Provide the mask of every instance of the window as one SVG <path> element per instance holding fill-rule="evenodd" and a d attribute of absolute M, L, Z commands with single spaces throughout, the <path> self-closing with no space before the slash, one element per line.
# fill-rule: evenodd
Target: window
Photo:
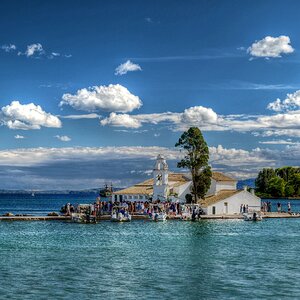
<path fill-rule="evenodd" d="M 129 196 L 129 199 L 132 199 L 132 196 Z"/>
<path fill-rule="evenodd" d="M 136 195 L 135 194 L 134 199 L 138 199 L 138 196 Z"/>
<path fill-rule="evenodd" d="M 124 195 L 124 199 L 127 199 L 127 195 Z"/>
<path fill-rule="evenodd" d="M 144 198 L 143 195 L 139 195 L 139 199 L 143 199 Z"/>
<path fill-rule="evenodd" d="M 212 208 L 212 214 L 215 215 L 216 213 L 216 207 L 214 205 Z"/>

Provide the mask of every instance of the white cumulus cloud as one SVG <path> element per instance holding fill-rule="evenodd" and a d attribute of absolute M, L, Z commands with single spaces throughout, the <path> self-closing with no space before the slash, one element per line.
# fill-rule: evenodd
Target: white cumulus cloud
<path fill-rule="evenodd" d="M 59 106 L 68 105 L 74 108 L 74 109 L 91 112 L 99 110 L 111 112 L 130 112 L 141 107 L 142 106 L 142 102 L 139 97 L 134 95 L 128 91 L 128 89 L 123 86 L 119 84 L 115 85 L 111 84 L 107 86 L 96 86 L 89 88 L 85 88 L 78 90 L 76 94 L 73 95 L 69 93 L 63 95 L 62 100 Z"/>
<path fill-rule="evenodd" d="M 113 112 L 106 118 L 100 121 L 100 122 L 102 126 L 108 125 L 116 127 L 136 128 L 138 128 L 142 126 L 141 122 L 135 118 L 134 117 L 127 114 L 117 114 Z"/>
<path fill-rule="evenodd" d="M 195 106 L 184 110 L 181 117 L 183 122 L 186 123 L 190 124 L 213 123 L 211 124 L 217 123 L 218 119 L 218 115 L 210 108 L 208 108 L 201 106 Z"/>
<path fill-rule="evenodd" d="M 15 135 L 14 138 L 17 139 L 24 139 L 25 137 L 21 135 Z"/>
<path fill-rule="evenodd" d="M 134 63 L 129 60 L 126 61 L 126 62 L 118 66 L 115 70 L 115 75 L 124 75 L 128 72 L 136 71 L 140 71 L 142 70 L 140 66 L 140 65 Z"/>
<path fill-rule="evenodd" d="M 283 100 L 277 99 L 275 101 L 268 104 L 267 108 L 276 112 L 293 110 L 295 109 L 299 109 L 300 107 L 300 90 L 299 90 L 295 92 L 287 95 L 286 99 Z"/>
<path fill-rule="evenodd" d="M 2 107 L 1 110 L 0 117 L 1 123 L 12 129 L 28 130 L 31 129 L 39 129 L 43 126 L 44 127 L 52 127 L 57 128 L 61 127 L 61 122 L 58 117 L 44 111 L 40 106 L 33 103 L 27 104 L 22 104 L 18 101 L 12 101 L 9 105 Z"/>
<path fill-rule="evenodd" d="M 290 45 L 291 42 L 289 37 L 287 36 L 282 35 L 278 37 L 275 37 L 267 36 L 261 40 L 255 42 L 248 48 L 247 52 L 251 55 L 255 57 L 276 58 L 281 57 L 282 54 L 287 54 L 292 53 L 294 52 L 294 48 Z"/>
<path fill-rule="evenodd" d="M 5 44 L 1 46 L 1 49 L 5 51 L 6 52 L 10 52 L 15 50 L 18 48 L 13 44 Z"/>
<path fill-rule="evenodd" d="M 71 141 L 71 138 L 65 135 L 61 136 L 59 135 L 57 135 L 54 137 L 63 142 L 67 142 Z"/>
<path fill-rule="evenodd" d="M 39 43 L 35 43 L 37 44 L 32 44 L 27 46 L 27 50 L 25 51 L 25 55 L 28 57 L 30 57 L 34 55 L 39 55 L 44 53 L 44 50 L 41 44 Z"/>

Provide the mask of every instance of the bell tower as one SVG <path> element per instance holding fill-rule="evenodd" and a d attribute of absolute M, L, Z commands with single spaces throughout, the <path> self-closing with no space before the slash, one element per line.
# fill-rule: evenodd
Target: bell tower
<path fill-rule="evenodd" d="M 164 157 L 160 154 L 157 157 L 155 165 L 153 171 L 153 201 L 157 200 L 166 201 L 167 199 L 168 194 L 169 190 L 168 181 L 168 166 Z"/>

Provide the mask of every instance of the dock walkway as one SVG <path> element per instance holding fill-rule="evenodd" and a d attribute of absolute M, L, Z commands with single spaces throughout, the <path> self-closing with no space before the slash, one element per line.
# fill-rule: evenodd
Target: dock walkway
<path fill-rule="evenodd" d="M 67 221 L 71 220 L 71 216 L 0 216 L 0 221 Z M 300 218 L 300 214 L 295 214 L 295 215 L 287 213 L 267 212 L 269 213 L 262 213 L 262 217 L 266 219 L 271 218 Z M 243 215 L 239 214 L 231 215 L 227 215 L 201 215 L 201 219 L 205 220 L 220 219 L 218 220 L 225 219 L 244 219 Z M 132 216 L 132 220 L 149 220 L 148 215 L 137 214 Z M 111 217 L 110 215 L 104 215 L 99 218 L 99 221 L 109 221 Z M 180 216 L 171 216 L 167 219 L 171 221 L 174 220 L 180 220 Z"/>

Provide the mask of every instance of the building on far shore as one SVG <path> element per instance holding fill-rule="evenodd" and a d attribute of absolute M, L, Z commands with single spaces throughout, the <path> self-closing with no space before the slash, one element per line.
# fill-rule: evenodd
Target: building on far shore
<path fill-rule="evenodd" d="M 169 171 L 167 163 L 165 159 L 162 155 L 158 155 L 153 171 L 153 178 L 134 185 L 130 187 L 117 191 L 113 193 L 113 201 L 140 201 L 159 200 L 164 201 L 169 200 L 175 202 L 185 203 L 186 199 L 186 195 L 191 193 L 192 180 L 190 173 L 174 173 Z M 206 195 L 205 199 L 202 199 L 199 203 L 204 212 L 209 215 L 224 214 L 239 214 L 242 206 L 248 207 L 251 210 L 260 211 L 261 205 L 261 199 L 256 196 L 253 191 L 248 192 L 246 188 L 242 190 L 237 190 L 237 180 L 234 179 L 220 172 L 212 172 L 211 186 Z"/>

